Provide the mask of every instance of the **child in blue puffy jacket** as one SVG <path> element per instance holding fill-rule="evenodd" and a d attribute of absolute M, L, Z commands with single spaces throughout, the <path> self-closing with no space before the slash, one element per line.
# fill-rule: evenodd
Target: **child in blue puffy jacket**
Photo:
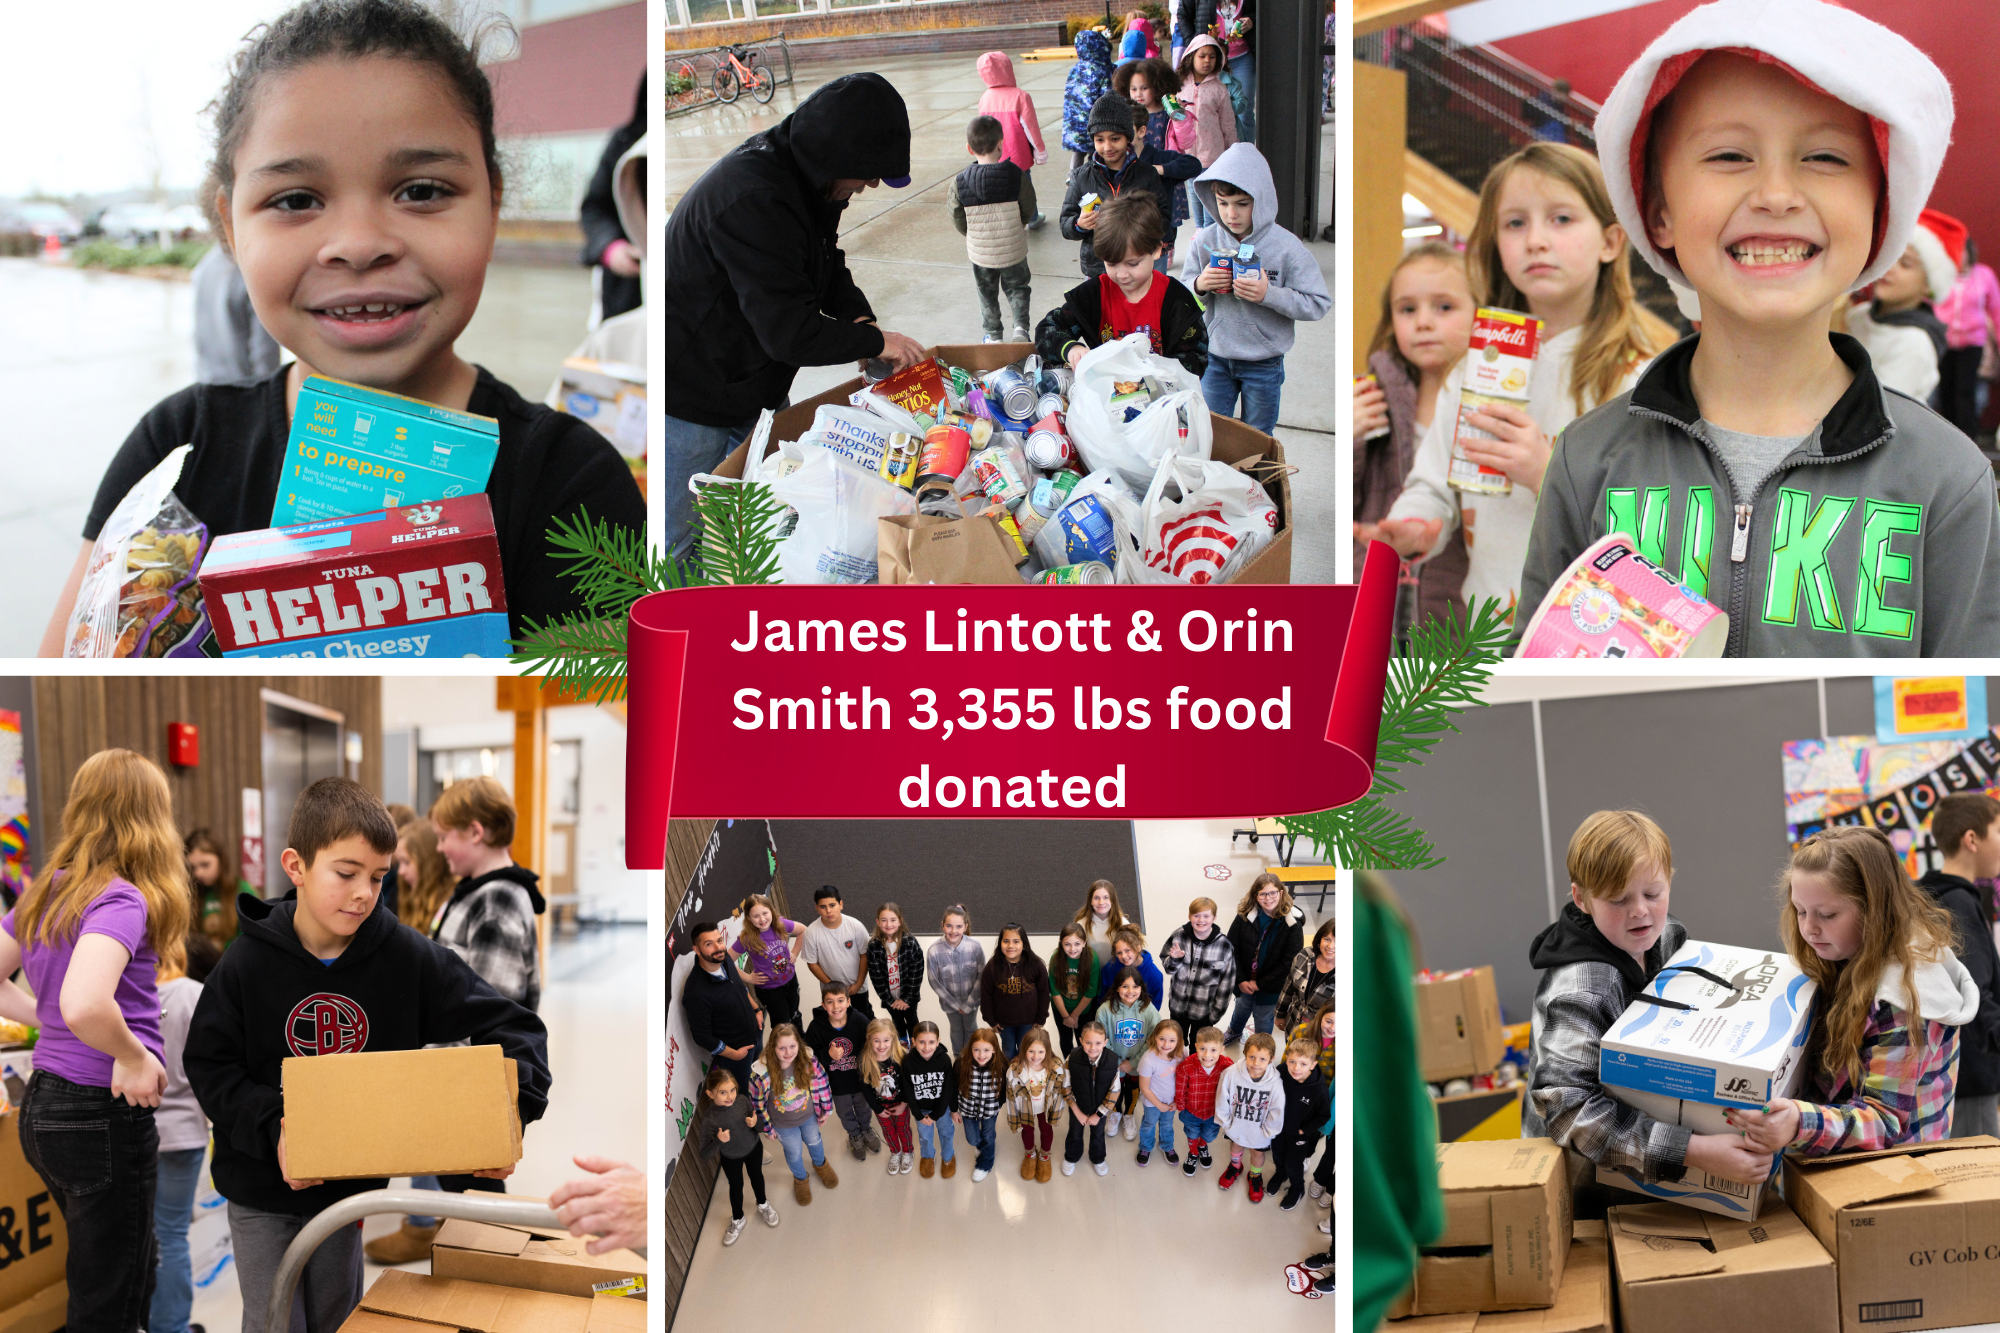
<path fill-rule="evenodd" d="M 1087 126 L 1092 107 L 1109 89 L 1112 72 L 1110 39 L 1099 29 L 1086 29 L 1075 36 L 1074 44 L 1078 59 L 1066 79 L 1064 90 L 1062 144 L 1072 152 L 1072 170 L 1090 156 L 1094 149 Z"/>

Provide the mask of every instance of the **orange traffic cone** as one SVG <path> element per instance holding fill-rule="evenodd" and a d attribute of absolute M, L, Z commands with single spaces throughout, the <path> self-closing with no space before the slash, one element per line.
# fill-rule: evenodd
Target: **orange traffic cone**
<path fill-rule="evenodd" d="M 62 248 L 58 237 L 53 233 L 46 236 L 43 251 L 43 257 L 50 261 L 59 261 L 62 256 Z"/>

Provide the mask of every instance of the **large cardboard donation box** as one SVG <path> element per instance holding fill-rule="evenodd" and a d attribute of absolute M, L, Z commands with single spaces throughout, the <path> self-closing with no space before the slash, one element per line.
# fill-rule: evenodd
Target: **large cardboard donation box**
<path fill-rule="evenodd" d="M 293 1179 L 345 1179 L 463 1173 L 513 1166 L 522 1157 L 516 1066 L 497 1045 L 290 1057 L 282 1065 L 288 1169 Z M 397 1108 L 393 1117 L 380 1114 L 385 1105 Z"/>
<path fill-rule="evenodd" d="M 1608 1093 L 1663 1122 L 1685 1126 L 1695 1133 L 1735 1133 L 1723 1117 L 1730 1106 L 1760 1109 L 1775 1097 L 1792 1096 L 1802 1081 L 1815 985 L 1783 952 L 1689 941 L 1675 954 L 1600 1041 L 1600 1080 Z M 1671 1202 L 1752 1221 L 1758 1216 L 1771 1187 L 1730 1181 L 1691 1167 L 1680 1181 L 1644 1181 L 1631 1171 L 1599 1167 L 1597 1182 Z"/>
<path fill-rule="evenodd" d="M 19 1142 L 20 1112 L 14 1111 L 0 1116 L 0 1319 L 16 1314 L 14 1307 L 29 1302 L 50 1287 L 64 1282 L 68 1239 L 61 1214 L 42 1179 L 26 1161 Z"/>
<path fill-rule="evenodd" d="M 1396 1333 L 1613 1333 L 1612 1279 L 1601 1221 L 1578 1221 L 1555 1301 L 1550 1307 L 1501 1312 L 1449 1314 L 1401 1319 L 1395 1325 Z"/>
<path fill-rule="evenodd" d="M 384 1272 L 364 1296 L 355 1314 L 343 1324 L 341 1333 L 438 1333 L 438 1327 L 470 1333 L 591 1333 L 592 1300 L 431 1276 L 393 1269 Z"/>
<path fill-rule="evenodd" d="M 1422 1253 L 1409 1292 L 1391 1308 L 1390 1316 L 1472 1313 L 1551 1306 L 1557 1299 L 1572 1235 L 1572 1205 L 1562 1149 L 1549 1139 L 1441 1143 L 1438 1148 L 1438 1175 L 1447 1217 L 1442 1235 Z"/>
<path fill-rule="evenodd" d="M 1878 1333 L 1990 1323 L 2000 1319 L 2000 1140 L 1984 1137 L 1928 1143 L 1888 1151 L 1786 1161 L 1785 1193 L 1790 1205 L 1833 1257 L 1837 1268 L 1840 1326 L 1844 1333 Z"/>
<path fill-rule="evenodd" d="M 1783 1202 L 1773 1198 L 1756 1221 L 1719 1216 L 1674 1204 L 1646 1203 L 1615 1206 L 1609 1210 L 1607 1224 L 1620 1307 L 1622 1333 L 1683 1333 L 1687 1329 L 1729 1328 L 1747 1311 L 1757 1311 L 1757 1333 L 1830 1333 L 1836 1324 L 1834 1264 L 1825 1249 Z"/>
<path fill-rule="evenodd" d="M 1505 1040 L 1493 971 L 1490 965 L 1466 970 L 1443 979 L 1420 981 L 1415 988 L 1418 1015 L 1420 1064 L 1423 1078 L 1430 1083 L 1458 1077 L 1469 1078 L 1492 1071 L 1505 1055 Z"/>
<path fill-rule="evenodd" d="M 589 1299 L 599 1284 L 646 1276 L 646 1260 L 630 1250 L 617 1249 L 598 1256 L 587 1253 L 588 1240 L 573 1237 L 564 1229 L 545 1230 L 447 1218 L 432 1243 L 431 1272 L 434 1277 L 457 1278 Z"/>

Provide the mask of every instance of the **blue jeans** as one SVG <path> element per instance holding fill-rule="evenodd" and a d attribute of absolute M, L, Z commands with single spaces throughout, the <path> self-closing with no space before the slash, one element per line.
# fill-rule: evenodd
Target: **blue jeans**
<path fill-rule="evenodd" d="M 1004 1056 L 1009 1062 L 1017 1055 L 1020 1043 L 1024 1036 L 1036 1025 L 1030 1024 L 1001 1026 L 997 1030 L 1002 1042 Z"/>
<path fill-rule="evenodd" d="M 781 1143 L 787 1163 L 796 1180 L 807 1178 L 806 1149 L 810 1149 L 812 1164 L 816 1167 L 824 1164 L 825 1156 L 822 1137 L 817 1121 L 809 1116 L 802 1124 L 791 1126 L 775 1126 L 775 1132 Z"/>
<path fill-rule="evenodd" d="M 154 1210 L 154 1226 L 159 1255 L 159 1267 L 147 1325 L 149 1333 L 186 1333 L 194 1286 L 187 1238 L 206 1148 L 160 1151 Z"/>
<path fill-rule="evenodd" d="M 443 1191 L 437 1175 L 411 1177 L 411 1188 L 420 1190 Z M 406 1224 L 412 1227 L 422 1228 L 440 1225 L 440 1218 L 433 1216 L 410 1215 L 405 1218 Z"/>
<path fill-rule="evenodd" d="M 1220 1126 L 1218 1121 L 1212 1118 L 1204 1119 L 1187 1110 L 1181 1110 L 1178 1114 L 1192 1152 L 1195 1142 L 1214 1143 L 1220 1134 Z"/>
<path fill-rule="evenodd" d="M 1248 1022 L 1257 1032 L 1273 1033 L 1277 995 L 1245 994 L 1239 991 L 1236 996 L 1225 1038 L 1225 1045 L 1238 1042 Z"/>
<path fill-rule="evenodd" d="M 756 425 L 756 417 L 736 426 L 715 427 L 684 421 L 669 415 L 663 418 L 662 434 L 653 460 L 649 460 L 650 483 L 663 486 L 665 522 L 662 538 L 667 553 L 679 557 L 693 546 L 695 510 L 688 480 L 696 473 L 713 472 Z"/>
<path fill-rule="evenodd" d="M 1138 1141 L 1139 1150 L 1143 1152 L 1152 1151 L 1157 1140 L 1159 1148 L 1171 1153 L 1176 1145 L 1172 1110 L 1160 1110 L 1145 1100 L 1142 1093 L 1142 1118 Z"/>
<path fill-rule="evenodd" d="M 926 1125 L 920 1119 L 915 1121 L 919 1144 L 919 1156 L 925 1158 L 938 1156 L 941 1148 L 941 1160 L 950 1161 L 954 1159 L 954 1131 L 953 1122 L 949 1114 L 945 1112 L 932 1125 Z"/>
<path fill-rule="evenodd" d="M 1285 378 L 1284 360 L 1282 356 L 1259 361 L 1232 359 L 1212 354 L 1201 382 L 1203 396 L 1212 413 L 1237 419 L 1266 434 L 1272 433 L 1278 421 L 1282 386 Z M 1242 403 L 1241 415 L 1236 411 L 1239 395 Z"/>
<path fill-rule="evenodd" d="M 976 1150 L 975 1169 L 990 1171 L 994 1164 L 997 1142 L 997 1115 L 977 1119 L 968 1117 L 962 1122 L 967 1147 Z"/>
<path fill-rule="evenodd" d="M 1190 220 L 1197 229 L 1207 226 L 1217 221 L 1216 217 L 1205 209 L 1192 181 L 1188 181 L 1180 188 L 1185 188 Z"/>
<path fill-rule="evenodd" d="M 1237 79 L 1244 89 L 1246 109 L 1237 119 L 1237 138 L 1244 143 L 1254 143 L 1256 135 L 1256 87 L 1255 58 L 1253 53 L 1247 52 L 1242 55 L 1229 59 L 1226 66 L 1229 73 Z"/>

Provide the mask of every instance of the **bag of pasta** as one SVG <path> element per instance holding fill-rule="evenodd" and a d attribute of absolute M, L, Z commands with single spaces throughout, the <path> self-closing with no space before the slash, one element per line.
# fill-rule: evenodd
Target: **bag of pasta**
<path fill-rule="evenodd" d="M 67 626 L 66 657 L 135 657 L 200 656 L 208 631 L 196 573 L 208 544 L 207 528 L 180 503 L 172 491 L 191 446 L 178 447 L 130 490 L 106 520 L 95 543 Z"/>

